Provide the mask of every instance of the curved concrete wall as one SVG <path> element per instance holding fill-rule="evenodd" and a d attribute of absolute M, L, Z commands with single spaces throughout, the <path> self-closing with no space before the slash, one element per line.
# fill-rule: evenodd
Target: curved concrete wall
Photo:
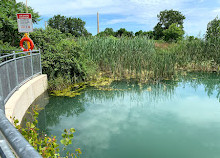
<path fill-rule="evenodd" d="M 13 119 L 11 118 L 15 117 L 21 124 L 21 121 L 26 112 L 29 107 L 34 101 L 36 98 L 46 91 L 48 87 L 47 77 L 48 76 L 44 74 L 36 77 L 27 82 L 23 85 L 16 91 L 14 93 L 5 104 L 5 114 L 9 121 L 13 123 Z"/>

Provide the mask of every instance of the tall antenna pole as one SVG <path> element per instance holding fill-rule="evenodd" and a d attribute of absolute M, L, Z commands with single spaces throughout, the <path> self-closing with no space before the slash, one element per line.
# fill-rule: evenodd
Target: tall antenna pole
<path fill-rule="evenodd" d="M 26 1 L 26 13 L 28 13 L 27 1 L 27 0 Z"/>
<path fill-rule="evenodd" d="M 97 11 L 97 34 L 99 34 L 99 13 Z"/>

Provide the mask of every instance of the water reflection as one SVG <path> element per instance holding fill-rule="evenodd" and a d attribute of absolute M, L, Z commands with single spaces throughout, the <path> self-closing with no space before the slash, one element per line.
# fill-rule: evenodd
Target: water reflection
<path fill-rule="evenodd" d="M 72 127 L 76 128 L 75 146 L 83 149 L 83 158 L 108 158 L 112 157 L 117 158 L 149 157 L 154 158 L 162 158 L 166 157 L 173 158 L 208 158 L 213 158 L 220 155 L 220 105 L 219 100 L 220 84 L 219 75 L 215 74 L 208 74 L 195 73 L 180 77 L 177 81 L 165 81 L 155 84 L 139 84 L 134 81 L 126 82 L 128 81 L 113 82 L 111 86 L 114 90 L 112 91 L 105 91 L 92 88 L 86 89 L 81 95 L 74 98 L 62 97 L 50 97 L 50 103 L 40 112 L 39 123 L 39 128 L 45 131 L 49 134 L 57 135 L 59 139 L 63 129 Z"/>

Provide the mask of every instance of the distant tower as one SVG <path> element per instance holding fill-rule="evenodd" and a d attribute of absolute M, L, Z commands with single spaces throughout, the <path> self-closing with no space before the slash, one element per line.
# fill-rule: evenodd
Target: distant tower
<path fill-rule="evenodd" d="M 97 34 L 99 34 L 99 13 L 97 11 Z"/>

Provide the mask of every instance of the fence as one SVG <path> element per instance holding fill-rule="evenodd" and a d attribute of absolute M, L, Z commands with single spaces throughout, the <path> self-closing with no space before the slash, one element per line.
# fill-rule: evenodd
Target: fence
<path fill-rule="evenodd" d="M 23 137 L 14 127 L 7 119 L 4 114 L 4 106 L 12 94 L 22 85 L 29 80 L 37 75 L 42 74 L 40 49 L 35 51 L 23 52 L 15 53 L 13 50 L 13 53 L 7 54 L 0 56 L 0 109 L 1 107 L 0 114 L 0 130 L 2 134 L 9 144 L 10 147 L 14 150 L 15 154 L 19 157 L 41 157 L 36 151 Z M 1 144 L 6 144 L 0 142 L 0 153 L 1 157 L 13 157 L 13 154 L 9 152 L 7 146 Z M 1 140 L 4 141 L 6 140 Z"/>

